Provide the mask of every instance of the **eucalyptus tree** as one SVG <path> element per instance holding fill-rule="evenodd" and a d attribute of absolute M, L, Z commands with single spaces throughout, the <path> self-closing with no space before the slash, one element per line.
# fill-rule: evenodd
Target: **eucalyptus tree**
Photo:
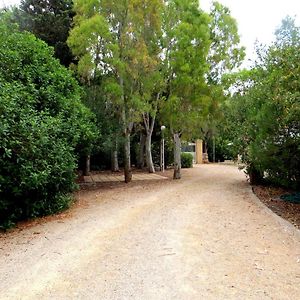
<path fill-rule="evenodd" d="M 146 135 L 145 144 L 146 163 L 149 173 L 155 173 L 151 150 L 151 142 L 153 131 L 160 102 L 162 98 L 163 80 L 161 72 L 161 58 L 160 60 L 161 48 L 159 43 L 162 33 L 161 26 L 162 24 L 161 15 L 163 7 L 163 2 L 160 0 L 153 0 L 151 1 L 144 1 L 140 7 L 138 12 L 142 21 L 141 26 L 138 27 L 141 46 L 139 51 L 140 55 L 140 63 L 139 63 L 137 80 L 138 84 L 138 88 L 142 102 L 144 106 L 142 112 L 143 121 Z"/>
<path fill-rule="evenodd" d="M 100 1 L 88 1 L 78 0 L 73 3 L 76 14 L 74 19 L 75 25 L 70 35 L 69 44 L 79 60 L 78 71 L 88 77 L 93 77 L 97 72 L 106 77 L 104 88 L 111 101 L 118 110 L 124 138 L 124 160 L 125 182 L 130 182 L 132 177 L 130 154 L 130 138 L 133 124 L 141 120 L 141 114 L 145 108 L 143 101 L 143 96 L 150 94 L 149 88 L 143 89 L 146 85 L 141 81 L 140 76 L 141 70 L 147 70 L 152 65 L 151 51 L 148 51 L 145 39 L 148 35 L 148 31 L 153 28 L 159 15 L 159 1 L 141 0 L 125 0 L 119 1 L 115 0 L 111 1 L 106 0 Z M 144 9 L 146 9 L 148 18 L 144 19 L 145 15 Z"/>
<path fill-rule="evenodd" d="M 205 95 L 207 86 L 205 76 L 208 70 L 207 57 L 210 45 L 209 16 L 203 11 L 199 9 L 197 0 L 173 0 L 166 1 L 163 14 L 163 34 L 162 45 L 163 51 L 162 55 L 164 76 L 166 89 L 164 94 L 165 98 L 161 113 L 161 116 L 171 132 L 174 142 L 174 179 L 181 179 L 181 136 L 190 137 L 197 131 L 206 113 L 209 97 Z"/>
<path fill-rule="evenodd" d="M 231 72 L 239 67 L 245 58 L 245 47 L 240 47 L 240 37 L 238 31 L 237 21 L 231 16 L 229 8 L 214 0 L 210 12 L 210 22 L 209 24 L 211 44 L 207 59 L 209 66 L 209 70 L 207 74 L 208 83 L 216 85 L 221 83 L 222 76 Z"/>
<path fill-rule="evenodd" d="M 109 65 L 103 58 L 105 58 L 110 54 L 110 49 L 106 47 L 106 41 L 111 40 L 109 29 L 106 21 L 103 16 L 95 14 L 89 18 L 82 14 L 77 13 L 77 14 L 74 20 L 76 25 L 70 33 L 68 40 L 68 44 L 72 50 L 73 54 L 77 56 L 78 62 L 77 66 L 70 66 L 76 69 L 80 76 L 86 91 L 85 96 L 85 101 L 98 117 L 98 120 L 103 117 L 105 108 L 104 99 L 105 98 L 104 94 L 100 89 L 101 84 L 107 77 Z M 75 3 L 75 11 L 79 10 L 84 3 L 79 1 Z M 86 166 L 88 167 L 90 158 L 88 155 L 86 162 Z M 90 168 L 86 167 L 85 173 L 88 174 Z M 109 130 L 106 126 L 105 131 L 108 132 Z M 105 123 L 102 119 L 99 123 Z M 88 9 L 87 5 L 84 9 Z"/>
<path fill-rule="evenodd" d="M 214 144 L 215 137 L 218 132 L 218 124 L 224 122 L 224 119 L 222 105 L 226 98 L 224 94 L 224 87 L 222 79 L 225 75 L 229 74 L 238 69 L 241 65 L 245 56 L 245 48 L 240 45 L 240 37 L 238 31 L 237 21 L 231 16 L 231 12 L 227 7 L 216 1 L 213 1 L 210 12 L 210 22 L 209 24 L 211 44 L 207 58 L 209 68 L 206 76 L 210 91 L 211 100 L 208 113 L 205 124 L 202 128 L 203 135 L 205 140 L 209 140 L 212 139 Z"/>

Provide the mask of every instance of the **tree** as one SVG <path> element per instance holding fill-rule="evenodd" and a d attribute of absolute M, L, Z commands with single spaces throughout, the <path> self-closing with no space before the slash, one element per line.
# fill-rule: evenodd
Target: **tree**
<path fill-rule="evenodd" d="M 208 114 L 204 125 L 202 129 L 204 139 L 207 144 L 212 144 L 215 148 L 215 141 L 218 134 L 218 127 L 221 127 L 224 121 L 223 109 L 222 105 L 226 98 L 224 92 L 223 77 L 231 73 L 239 67 L 243 61 L 245 56 L 245 48 L 240 46 L 240 38 L 238 32 L 238 28 L 236 20 L 230 15 L 230 10 L 218 2 L 214 1 L 212 5 L 210 13 L 210 24 L 209 22 L 211 44 L 207 59 L 209 67 L 207 74 L 207 81 L 209 86 L 211 99 Z"/>
<path fill-rule="evenodd" d="M 209 70 L 207 74 L 209 84 L 220 84 L 223 75 L 229 73 L 240 66 L 245 56 L 245 48 L 240 46 L 240 37 L 238 33 L 238 28 L 236 20 L 230 15 L 230 10 L 218 2 L 214 1 L 210 13 L 211 20 L 209 24 L 211 45 L 208 56 Z"/>
<path fill-rule="evenodd" d="M 102 135 L 98 137 L 96 150 L 94 154 L 103 153 L 110 153 L 111 171 L 115 172 L 119 172 L 119 149 L 123 142 L 122 137 L 122 130 L 119 121 L 118 117 L 118 113 L 109 98 L 106 94 L 104 89 L 101 84 L 97 85 L 94 81 L 93 84 L 89 86 L 85 86 L 85 96 L 83 99 L 84 103 L 93 111 L 96 117 L 97 121 L 97 125 Z"/>
<path fill-rule="evenodd" d="M 68 67 L 73 61 L 74 59 L 66 42 L 73 22 L 73 0 L 22 0 L 19 7 L 13 9 L 12 20 L 19 24 L 20 29 L 28 31 L 32 33 L 37 37 L 41 39 L 54 48 L 55 52 L 55 56 L 59 59 L 62 64 Z"/>
<path fill-rule="evenodd" d="M 68 43 L 79 60 L 78 71 L 89 85 L 92 81 L 104 90 L 105 99 L 118 113 L 124 137 L 125 175 L 125 182 L 131 181 L 130 144 L 131 132 L 134 124 L 143 122 L 146 139 L 146 159 L 149 172 L 154 172 L 151 150 L 151 139 L 158 111 L 172 133 L 175 146 L 175 169 L 174 178 L 180 178 L 180 161 L 181 135 L 188 139 L 199 136 L 204 123 L 213 118 L 223 91 L 220 85 L 222 75 L 240 64 L 244 49 L 238 47 L 239 39 L 235 22 L 230 16 L 228 10 L 216 2 L 211 17 L 198 8 L 198 1 L 180 0 L 165 1 L 159 0 L 89 1 L 77 0 L 75 4 L 75 26 L 71 32 Z"/>
<path fill-rule="evenodd" d="M 162 1 L 158 0 L 154 1 L 144 1 L 143 5 L 139 7 L 140 11 L 139 12 L 140 17 L 143 21 L 139 27 L 140 42 L 142 46 L 139 52 L 140 55 L 137 80 L 139 93 L 144 106 L 143 109 L 142 114 L 146 136 L 145 145 L 146 162 L 148 170 L 151 174 L 155 172 L 152 156 L 151 148 L 152 144 L 151 140 L 157 115 L 159 104 L 162 100 L 163 82 L 161 71 L 161 58 L 160 60 L 161 48 L 159 42 L 162 34 L 161 25 L 161 21 Z"/>
<path fill-rule="evenodd" d="M 286 16 L 282 21 L 281 26 L 277 28 L 275 32 L 276 41 L 276 45 L 285 47 L 289 45 L 291 46 L 299 43 L 299 33 L 300 29 L 295 23 L 295 19 L 289 16 Z"/>
<path fill-rule="evenodd" d="M 164 73 L 166 88 L 165 96 L 166 100 L 162 109 L 161 116 L 165 123 L 169 128 L 172 134 L 174 142 L 174 179 L 181 179 L 181 136 L 190 137 L 196 132 L 205 114 L 208 99 L 205 95 L 206 87 L 205 77 L 208 67 L 206 60 L 210 45 L 209 36 L 209 16 L 198 8 L 198 1 L 175 0 L 166 2 L 163 17 L 164 22 L 163 27 L 164 38 L 163 41 L 163 53 Z"/>
<path fill-rule="evenodd" d="M 233 124 L 229 128 L 231 132 L 233 144 L 239 154 L 243 154 L 243 160 L 247 165 L 247 169 L 251 182 L 255 183 L 264 177 L 278 184 L 295 188 L 299 188 L 300 176 L 300 165 L 299 156 L 300 142 L 299 138 L 300 129 L 299 125 L 300 111 L 298 95 L 300 86 L 299 67 L 300 30 L 289 22 L 290 26 L 286 26 L 286 21 L 282 22 L 282 27 L 277 30 L 277 41 L 269 47 L 260 50 L 260 59 L 248 74 L 244 72 L 239 75 L 241 86 L 228 104 L 229 118 Z M 280 36 L 285 36 L 286 40 L 281 40 Z"/>
<path fill-rule="evenodd" d="M 152 16 L 148 20 L 148 29 L 155 25 L 158 7 L 155 2 L 149 0 L 145 1 L 140 0 L 136 1 L 85 1 L 77 0 L 74 6 L 76 14 L 75 20 L 75 26 L 70 35 L 69 43 L 74 53 L 79 59 L 78 71 L 87 76 L 93 76 L 97 73 L 106 78 L 104 87 L 111 101 L 118 109 L 120 113 L 120 118 L 124 139 L 124 162 L 125 182 L 130 182 L 132 177 L 131 169 L 130 150 L 130 137 L 134 122 L 140 121 L 141 112 L 144 110 L 139 78 L 140 70 L 145 70 L 151 61 L 143 35 L 144 37 L 147 31 L 143 29 L 145 24 L 143 8 L 149 8 L 149 12 Z M 145 95 L 145 90 L 142 94 Z"/>

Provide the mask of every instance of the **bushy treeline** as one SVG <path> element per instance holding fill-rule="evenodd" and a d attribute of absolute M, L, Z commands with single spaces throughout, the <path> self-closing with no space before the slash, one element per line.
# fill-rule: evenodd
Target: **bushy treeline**
<path fill-rule="evenodd" d="M 98 154 L 110 154 L 112 171 L 119 170 L 119 161 L 123 164 L 126 183 L 131 181 L 131 166 L 134 161 L 138 167 L 145 164 L 149 172 L 155 172 L 154 149 L 152 141 L 160 132 L 161 124 L 167 127 L 166 135 L 173 140 L 174 178 L 180 178 L 181 160 L 180 161 L 181 139 L 190 140 L 203 137 L 201 127 L 219 111 L 219 101 L 224 98 L 221 86 L 221 79 L 223 75 L 241 64 L 245 54 L 244 48 L 239 45 L 240 40 L 236 21 L 231 17 L 229 9 L 218 2 L 214 1 L 209 12 L 202 10 L 197 0 L 174 0 L 170 1 L 156 0 L 109 1 L 75 0 L 22 0 L 19 6 L 11 9 L 7 17 L 8 22 L 18 24 L 20 30 L 29 31 L 55 48 L 55 56 L 65 65 L 73 69 L 85 92 L 84 103 L 95 113 L 101 136 L 97 142 Z M 130 143 L 137 140 L 140 150 L 134 152 L 135 146 Z M 90 163 L 90 154 L 86 158 L 86 174 Z M 96 162 L 93 156 L 91 163 Z"/>
<path fill-rule="evenodd" d="M 202 138 L 202 127 L 213 119 L 219 109 L 219 103 L 224 97 L 221 81 L 223 75 L 241 64 L 244 56 L 244 48 L 240 46 L 236 21 L 231 17 L 229 9 L 217 2 L 213 2 L 210 11 L 206 12 L 200 8 L 198 0 L 131 0 L 127 1 L 111 0 L 96 1 L 92 0 L 22 0 L 19 6 L 9 9 L 0 15 L 1 24 L 0 43 L 0 119 L 0 223 L 4 225 L 19 219 L 51 213 L 65 207 L 69 200 L 68 194 L 74 189 L 75 170 L 79 165 L 87 175 L 91 165 L 99 168 L 110 165 L 113 171 L 119 171 L 119 164 L 124 168 L 125 182 L 130 182 L 132 177 L 131 166 L 146 167 L 149 172 L 155 172 L 160 159 L 161 139 L 164 133 L 166 163 L 173 163 L 175 180 L 181 178 L 181 141 Z M 62 67 L 60 63 L 74 72 Z M 160 130 L 166 127 L 165 133 Z"/>
<path fill-rule="evenodd" d="M 60 65 L 59 61 L 53 57 L 53 50 L 30 33 L 20 33 L 17 29 L 9 28 L 2 22 L 0 26 L 0 228 L 12 225 L 16 220 L 43 215 L 58 211 L 64 208 L 69 204 L 70 198 L 69 194 L 74 190 L 75 173 L 78 155 L 90 151 L 91 145 L 96 133 L 96 129 L 92 122 L 93 116 L 89 110 L 80 102 L 81 90 L 70 71 Z"/>
<path fill-rule="evenodd" d="M 228 129 L 222 132 L 231 141 L 230 146 L 232 153 L 242 155 L 242 160 L 246 163 L 251 182 L 255 183 L 260 182 L 263 178 L 280 185 L 300 189 L 300 55 L 299 51 L 300 45 L 300 28 L 296 26 L 293 19 L 288 17 L 282 21 L 282 25 L 276 32 L 276 42 L 268 48 L 258 49 L 259 58 L 254 67 L 249 71 L 244 71 L 233 77 L 235 83 L 232 86 L 233 95 L 227 103 L 226 111 L 228 124 Z"/>

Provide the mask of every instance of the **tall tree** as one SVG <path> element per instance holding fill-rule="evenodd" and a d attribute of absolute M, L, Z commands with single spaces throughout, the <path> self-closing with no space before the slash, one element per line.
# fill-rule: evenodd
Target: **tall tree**
<path fill-rule="evenodd" d="M 158 110 L 159 102 L 163 99 L 161 98 L 163 85 L 161 70 L 161 58 L 160 60 L 161 48 L 159 42 L 162 34 L 161 25 L 162 0 L 143 1 L 142 5 L 139 8 L 139 15 L 142 21 L 139 27 L 139 38 L 141 45 L 139 53 L 140 56 L 137 71 L 138 69 L 138 74 L 137 78 L 138 88 L 143 106 L 142 114 L 146 135 L 145 146 L 146 162 L 148 170 L 151 174 L 155 172 L 152 156 L 151 147 L 152 145 L 151 140 Z"/>
<path fill-rule="evenodd" d="M 206 83 L 205 79 L 205 75 L 208 69 L 206 58 L 208 53 L 210 44 L 209 35 L 209 16 L 198 8 L 198 1 L 180 0 L 165 1 L 163 32 L 164 36 L 163 43 L 163 57 L 166 88 L 165 96 L 166 98 L 161 114 L 164 123 L 168 126 L 172 134 L 174 142 L 174 179 L 181 179 L 181 136 L 191 137 L 197 131 L 202 120 L 206 112 L 206 108 L 209 98 L 205 96 Z"/>
<path fill-rule="evenodd" d="M 207 74 L 208 82 L 210 84 L 220 84 L 223 75 L 228 73 L 240 66 L 245 56 L 245 48 L 240 46 L 240 37 L 238 33 L 238 28 L 236 20 L 231 16 L 230 11 L 227 7 L 218 2 L 214 1 L 211 8 L 210 15 L 210 24 L 209 22 L 211 44 L 207 60 L 209 64 L 209 70 Z"/>
<path fill-rule="evenodd" d="M 68 66 L 73 62 L 73 57 L 69 48 L 66 42 L 67 40 L 72 23 L 73 16 L 74 14 L 72 10 L 73 6 L 73 0 L 22 0 L 19 7 L 13 9 L 13 20 L 19 24 L 21 30 L 25 30 L 31 32 L 37 37 L 45 41 L 49 45 L 54 47 L 55 55 L 63 65 Z"/>
<path fill-rule="evenodd" d="M 145 24 L 148 26 L 148 30 L 155 25 L 159 7 L 155 2 L 149 0 L 97 1 L 87 1 L 77 0 L 74 4 L 76 14 L 75 21 L 75 26 L 71 33 L 69 40 L 69 44 L 79 59 L 78 69 L 81 73 L 85 72 L 87 76 L 93 76 L 94 72 L 99 72 L 107 78 L 105 88 L 111 100 L 118 109 L 120 113 L 120 117 L 124 138 L 124 159 L 125 181 L 130 183 L 132 176 L 130 154 L 130 137 L 134 122 L 139 121 L 144 108 L 142 96 L 146 93 L 142 90 L 139 76 L 142 70 L 146 70 L 151 63 L 151 59 L 144 38 L 146 33 Z M 144 21 L 144 9 L 148 10 L 150 17 Z"/>
<path fill-rule="evenodd" d="M 240 37 L 238 31 L 237 21 L 232 17 L 229 9 L 217 1 L 213 1 L 210 13 L 210 21 L 209 26 L 211 43 L 207 59 L 209 68 L 206 76 L 210 91 L 211 100 L 205 124 L 202 128 L 203 135 L 205 142 L 215 139 L 217 132 L 218 123 L 223 121 L 223 115 L 222 104 L 225 99 L 224 94 L 224 88 L 222 81 L 223 76 L 232 72 L 238 68 L 244 60 L 245 54 L 245 48 L 240 46 Z"/>
<path fill-rule="evenodd" d="M 275 32 L 276 42 L 277 45 L 286 47 L 287 46 L 294 46 L 299 43 L 300 33 L 299 35 L 300 29 L 300 27 L 295 24 L 295 19 L 289 16 L 286 16 L 282 21 L 280 27 L 277 28 Z"/>

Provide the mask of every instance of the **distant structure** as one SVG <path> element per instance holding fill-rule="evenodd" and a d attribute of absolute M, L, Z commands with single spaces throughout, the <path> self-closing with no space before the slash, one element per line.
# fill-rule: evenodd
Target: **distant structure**
<path fill-rule="evenodd" d="M 182 149 L 181 149 L 183 153 L 189 153 L 193 155 L 193 160 L 195 164 L 199 164 L 208 163 L 208 155 L 205 148 L 203 144 L 203 140 L 202 140 L 199 139 L 194 142 L 183 144 Z"/>

